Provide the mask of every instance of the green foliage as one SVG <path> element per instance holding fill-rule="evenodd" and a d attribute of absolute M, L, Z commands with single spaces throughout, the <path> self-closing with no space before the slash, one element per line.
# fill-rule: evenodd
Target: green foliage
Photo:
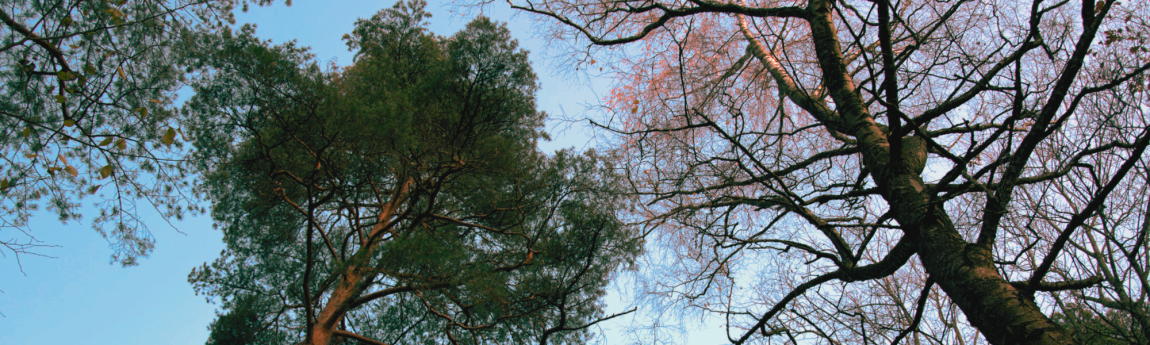
<path fill-rule="evenodd" d="M 470 343 L 579 342 L 589 335 L 586 326 L 603 316 L 601 298 L 611 273 L 628 264 L 641 249 L 632 230 L 614 216 L 629 200 L 615 191 L 619 188 L 613 167 L 595 153 L 559 152 L 549 157 L 536 149 L 545 115 L 535 110 L 536 82 L 525 51 L 519 49 L 505 27 L 480 17 L 452 37 L 438 37 L 426 31 L 422 2 L 401 3 L 359 23 L 348 39 L 350 48 L 359 49 L 355 65 L 322 73 L 304 49 L 258 41 L 249 27 L 233 35 L 203 35 L 194 40 L 202 63 L 194 83 L 197 93 L 184 108 L 205 179 L 199 190 L 213 201 L 213 215 L 228 247 L 218 260 L 194 270 L 188 278 L 198 292 L 223 301 L 227 313 L 216 322 L 245 336 L 257 318 L 284 343 L 301 341 L 323 308 L 343 309 L 338 327 L 388 343 Z M 350 291 L 351 299 L 338 300 L 338 291 Z"/>
<path fill-rule="evenodd" d="M 265 322 L 261 317 L 259 302 L 254 298 L 244 298 L 236 301 L 227 314 L 220 315 L 209 327 L 211 331 L 207 343 L 209 345 L 242 345 L 275 344 L 274 330 L 268 330 L 265 326 Z"/>
<path fill-rule="evenodd" d="M 185 74 L 175 46 L 192 33 L 226 31 L 226 23 L 233 21 L 231 11 L 236 4 L 269 4 L 271 0 L 63 1 L 18 0 L 6 2 L 0 10 L 0 139 L 0 182 L 0 231 L 17 230 L 29 235 L 28 217 L 44 206 L 64 221 L 81 217 L 80 200 L 95 193 L 99 212 L 92 224 L 114 246 L 113 260 L 129 266 L 150 252 L 153 240 L 136 212 L 138 199 L 160 208 L 164 216 L 178 218 L 187 211 L 199 210 L 182 192 L 189 171 L 183 165 L 182 130 L 174 125 L 179 113 L 170 107 Z M 37 241 L 4 235 L 4 247 L 16 254 L 35 251 Z"/>

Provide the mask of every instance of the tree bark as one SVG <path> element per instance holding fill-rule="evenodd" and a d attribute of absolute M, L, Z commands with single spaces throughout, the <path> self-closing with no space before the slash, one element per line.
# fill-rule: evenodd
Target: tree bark
<path fill-rule="evenodd" d="M 1030 345 L 1075 344 L 1064 329 L 1045 316 L 1035 303 L 1024 296 L 999 274 L 993 264 L 991 248 L 970 244 L 963 239 L 940 203 L 934 200 L 919 174 L 906 169 L 891 170 L 890 143 L 887 135 L 868 112 L 846 68 L 833 21 L 830 0 L 820 0 L 811 2 L 810 9 L 812 13 L 809 22 L 824 81 L 847 128 L 838 129 L 855 134 L 863 156 L 863 163 L 872 175 L 906 235 L 919 240 L 917 251 L 925 269 L 964 313 L 972 324 L 981 331 L 991 344 L 1008 345 Z M 925 155 L 925 145 L 916 147 L 905 147 L 904 150 L 923 150 L 904 154 Z"/>

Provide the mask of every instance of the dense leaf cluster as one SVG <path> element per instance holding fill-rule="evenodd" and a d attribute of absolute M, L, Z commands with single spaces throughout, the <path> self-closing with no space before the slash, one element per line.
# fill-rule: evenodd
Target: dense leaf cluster
<path fill-rule="evenodd" d="M 473 343 L 578 342 L 588 337 L 587 326 L 605 317 L 600 299 L 611 275 L 640 251 L 634 234 L 614 214 L 628 202 L 616 192 L 618 180 L 609 164 L 594 153 L 545 155 L 536 148 L 544 115 L 535 109 L 536 80 L 523 52 L 503 26 L 481 17 L 450 38 L 427 32 L 422 2 L 401 3 L 359 23 L 347 42 L 358 51 L 354 66 L 322 72 L 303 48 L 259 42 L 249 27 L 232 36 L 201 36 L 196 42 L 203 64 L 194 84 L 198 93 L 185 106 L 197 150 L 195 159 L 206 176 L 201 190 L 212 200 L 213 216 L 228 246 L 219 259 L 192 272 L 189 279 L 199 292 L 222 301 L 225 312 L 213 325 L 211 343 L 329 343 L 337 339 L 376 339 L 385 343 Z"/>

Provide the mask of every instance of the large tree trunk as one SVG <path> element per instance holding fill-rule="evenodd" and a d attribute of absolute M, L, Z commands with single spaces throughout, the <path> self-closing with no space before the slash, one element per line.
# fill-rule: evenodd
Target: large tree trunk
<path fill-rule="evenodd" d="M 874 121 L 856 90 L 854 82 L 846 68 L 833 21 L 830 1 L 816 0 L 811 3 L 812 16 L 809 21 L 824 81 L 847 128 L 836 129 L 855 134 L 862 152 L 864 163 L 873 175 L 906 235 L 918 240 L 917 252 L 926 270 L 947 294 L 961 309 L 973 325 L 981 331 L 990 343 L 1003 345 L 1074 344 L 1072 338 L 1060 327 L 1044 315 L 1035 303 L 1024 296 L 999 274 L 994 268 L 990 249 L 968 243 L 962 238 L 942 206 L 932 198 L 918 172 L 907 169 L 902 164 L 900 171 L 892 171 L 890 148 L 888 134 Z M 925 155 L 925 152 L 904 152 L 904 155 Z M 904 148 L 925 150 L 925 146 Z"/>

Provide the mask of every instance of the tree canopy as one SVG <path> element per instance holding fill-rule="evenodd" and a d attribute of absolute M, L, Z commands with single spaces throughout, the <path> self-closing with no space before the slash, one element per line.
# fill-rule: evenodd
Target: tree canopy
<path fill-rule="evenodd" d="M 1150 68 L 1150 8 L 1146 2 L 1092 1 L 730 1 L 548 1 L 511 1 L 514 7 L 534 14 L 553 29 L 551 35 L 573 47 L 573 63 L 606 65 L 617 81 L 596 124 L 617 134 L 615 155 L 643 209 L 635 215 L 647 219 L 649 263 L 644 269 L 648 298 L 723 319 L 731 343 L 912 343 L 1073 344 L 1076 331 L 1107 324 L 1120 325 L 1081 339 L 1149 339 L 1150 319 L 1144 306 L 1150 293 L 1147 190 L 1150 168 L 1145 149 L 1150 140 L 1146 71 Z"/>
<path fill-rule="evenodd" d="M 192 32 L 214 32 L 226 29 L 236 5 L 267 4 L 272 1 L 192 0 L 152 1 L 15 0 L 0 5 L 0 94 L 0 158 L 0 246 L 19 257 L 23 253 L 43 254 L 35 248 L 51 244 L 38 241 L 28 225 L 29 217 L 43 207 L 65 221 L 82 217 L 81 201 L 94 194 L 98 211 L 92 226 L 111 242 L 114 260 L 128 266 L 149 253 L 154 243 L 146 225 L 139 217 L 141 210 L 156 207 L 164 217 L 176 217 L 198 208 L 184 192 L 186 172 L 177 134 L 183 131 L 175 124 L 174 95 L 184 75 L 176 45 Z"/>
<path fill-rule="evenodd" d="M 360 21 L 347 39 L 349 47 L 358 51 L 353 66 L 322 71 L 304 50 L 291 44 L 273 46 L 256 38 L 250 26 L 232 35 L 202 35 L 194 41 L 202 63 L 192 84 L 197 93 L 183 108 L 195 146 L 194 159 L 205 176 L 201 190 L 212 202 L 212 215 L 228 246 L 219 259 L 194 270 L 188 277 L 198 292 L 223 302 L 223 313 L 212 325 L 211 344 L 287 343 L 330 344 L 345 339 L 369 344 L 420 343 L 506 344 L 511 343 L 582 343 L 589 335 L 588 326 L 617 315 L 605 315 L 600 299 L 613 272 L 628 265 L 641 248 L 633 229 L 616 218 L 616 210 L 629 206 L 627 197 L 615 192 L 621 180 L 602 156 L 561 151 L 549 156 L 537 150 L 544 114 L 535 109 L 536 76 L 506 27 L 481 16 L 448 38 L 427 31 L 425 3 L 411 0 Z"/>

